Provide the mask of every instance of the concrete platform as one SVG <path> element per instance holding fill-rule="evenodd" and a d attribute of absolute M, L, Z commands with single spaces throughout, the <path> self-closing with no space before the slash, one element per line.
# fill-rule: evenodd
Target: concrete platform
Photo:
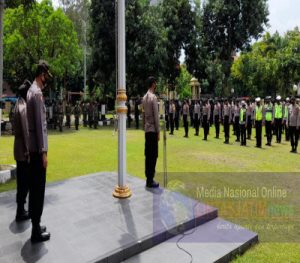
<path fill-rule="evenodd" d="M 44 211 L 42 221 L 51 233 L 51 240 L 41 244 L 32 245 L 30 241 L 31 226 L 30 222 L 16 224 L 14 220 L 16 207 L 15 200 L 15 190 L 0 194 L 0 263 L 23 262 L 49 262 L 53 263 L 100 262 L 120 262 L 129 258 L 169 239 L 184 231 L 188 230 L 217 218 L 217 209 L 197 202 L 180 194 L 164 190 L 149 191 L 145 189 L 145 181 L 134 177 L 128 176 L 128 182 L 133 192 L 133 196 L 126 200 L 119 200 L 112 197 L 112 192 L 117 181 L 117 175 L 113 173 L 98 173 L 48 185 L 46 189 L 46 195 Z M 173 253 L 177 253 L 176 248 Z"/>

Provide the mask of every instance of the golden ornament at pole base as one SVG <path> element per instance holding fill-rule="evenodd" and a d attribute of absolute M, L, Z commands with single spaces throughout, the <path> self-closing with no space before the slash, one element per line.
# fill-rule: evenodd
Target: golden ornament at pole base
<path fill-rule="evenodd" d="M 128 110 L 127 107 L 118 107 L 117 109 L 117 113 L 123 114 L 127 114 Z"/>
<path fill-rule="evenodd" d="M 115 198 L 126 199 L 124 198 L 129 198 L 132 194 L 132 193 L 129 187 L 127 185 L 123 187 L 119 186 L 116 186 L 115 191 L 114 189 L 113 195 Z"/>
<path fill-rule="evenodd" d="M 118 102 L 125 101 L 126 103 L 127 99 L 126 90 L 124 89 L 118 89 L 117 94 L 117 100 Z"/>

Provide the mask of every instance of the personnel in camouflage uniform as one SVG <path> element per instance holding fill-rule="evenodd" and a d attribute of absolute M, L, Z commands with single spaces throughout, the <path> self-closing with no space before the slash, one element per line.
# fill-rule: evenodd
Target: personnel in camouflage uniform
<path fill-rule="evenodd" d="M 59 101 L 59 103 L 57 107 L 58 121 L 59 131 L 62 132 L 63 128 L 63 124 L 64 114 L 63 105 L 62 101 Z"/>
<path fill-rule="evenodd" d="M 89 128 L 92 128 L 94 120 L 93 118 L 94 108 L 94 103 L 92 101 L 89 103 L 88 110 L 88 118 Z"/>
<path fill-rule="evenodd" d="M 70 128 L 71 122 L 71 118 L 72 108 L 70 104 L 69 103 L 68 101 L 65 108 L 66 120 L 66 125 L 69 129 Z"/>
<path fill-rule="evenodd" d="M 77 131 L 79 126 L 79 121 L 81 113 L 81 108 L 79 102 L 80 101 L 77 101 L 75 106 L 73 112 L 75 119 L 75 127 Z"/>
<path fill-rule="evenodd" d="M 98 126 L 99 116 L 98 104 L 95 100 L 93 108 L 93 121 L 94 129 L 97 129 Z"/>
<path fill-rule="evenodd" d="M 87 127 L 87 123 L 88 109 L 88 105 L 90 104 L 86 103 L 83 103 L 82 106 L 83 122 L 83 126 L 86 127 Z"/>

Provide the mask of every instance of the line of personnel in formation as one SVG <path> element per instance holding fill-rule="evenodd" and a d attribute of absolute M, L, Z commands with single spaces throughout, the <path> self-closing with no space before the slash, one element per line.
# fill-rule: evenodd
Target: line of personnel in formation
<path fill-rule="evenodd" d="M 293 97 L 284 100 L 278 95 L 274 101 L 269 95 L 263 100 L 259 97 L 254 100 L 228 100 L 230 99 L 215 100 L 207 99 L 192 101 L 186 99 L 182 102 L 175 100 L 165 101 L 165 116 L 166 128 L 173 136 L 175 128 L 178 131 L 181 115 L 185 132 L 184 138 L 188 138 L 189 130 L 189 124 L 188 119 L 190 120 L 190 124 L 195 130 L 195 136 L 199 136 L 199 130 L 201 126 L 204 132 L 204 136 L 203 140 L 207 140 L 210 128 L 214 123 L 215 129 L 215 138 L 219 139 L 220 133 L 220 125 L 223 124 L 225 141 L 224 144 L 229 144 L 230 134 L 230 125 L 233 125 L 233 133 L 236 137 L 236 142 L 240 142 L 241 146 L 246 146 L 246 139 L 251 140 L 252 130 L 253 126 L 256 130 L 256 147 L 262 148 L 262 127 L 265 126 L 267 141 L 266 145 L 271 147 L 273 135 L 276 137 L 276 143 L 281 143 L 282 139 L 282 134 L 285 133 L 285 140 L 291 142 L 291 153 L 297 153 L 298 144 L 300 129 L 300 100 Z"/>
<path fill-rule="evenodd" d="M 69 128 L 71 127 L 71 116 L 74 115 L 74 125 L 77 131 L 79 128 L 79 121 L 82 114 L 82 120 L 84 128 L 88 126 L 91 128 L 97 129 L 100 115 L 99 113 L 100 111 L 99 109 L 100 105 L 97 101 L 87 102 L 81 102 L 77 101 L 74 106 L 68 102 L 64 102 L 60 100 L 61 101 L 55 101 L 51 102 L 46 106 L 47 110 L 47 118 L 48 124 L 52 126 L 55 129 L 59 128 L 61 132 L 63 129 L 63 121 L 65 116 L 66 118 L 65 126 Z"/>

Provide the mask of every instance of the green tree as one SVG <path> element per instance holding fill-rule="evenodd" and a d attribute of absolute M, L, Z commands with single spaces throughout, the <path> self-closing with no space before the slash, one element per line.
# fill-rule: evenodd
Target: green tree
<path fill-rule="evenodd" d="M 126 53 L 127 87 L 129 95 L 134 94 L 140 94 L 144 92 L 145 88 L 144 82 L 149 75 L 153 75 L 159 77 L 165 66 L 164 61 L 166 57 L 165 46 L 166 39 L 161 17 L 159 7 L 151 5 L 149 1 L 128 0 L 126 3 Z M 93 85 L 103 87 L 103 94 L 114 94 L 116 89 L 115 85 L 116 52 L 115 27 L 116 23 L 115 16 L 115 2 L 107 0 L 103 1 L 98 1 L 94 0 L 91 4 L 92 34 L 92 62 L 91 69 Z"/>
<path fill-rule="evenodd" d="M 229 77 L 233 58 L 237 51 L 248 48 L 251 40 L 259 38 L 264 30 L 264 26 L 267 25 L 268 19 L 268 13 L 267 0 L 257 0 L 254 5 L 252 0 L 239 0 L 235 1 L 227 0 L 208 0 L 203 3 L 203 8 L 201 16 L 201 27 L 197 34 L 198 41 L 195 44 L 203 48 L 206 54 L 200 53 L 200 58 L 208 64 L 207 61 L 217 62 L 222 68 L 223 75 L 219 74 L 220 78 L 217 82 L 222 81 L 223 85 L 221 93 L 228 93 L 229 88 L 227 81 Z M 202 71 L 202 76 L 196 76 L 199 78 L 204 77 L 208 80 L 211 92 L 214 92 L 215 83 L 212 82 L 216 81 L 206 74 L 211 70 L 205 70 L 205 72 Z M 192 67 L 188 67 L 191 72 L 196 69 Z"/>
<path fill-rule="evenodd" d="M 55 77 L 55 83 L 63 83 L 64 87 L 67 88 L 67 78 L 77 73 L 82 53 L 81 49 L 79 48 L 77 36 L 72 23 L 64 14 L 61 8 L 53 10 L 52 1 L 45 0 L 40 3 L 34 4 L 30 10 L 26 11 L 22 5 L 14 9 L 7 9 L 4 21 L 4 61 L 5 65 L 4 72 L 5 79 L 14 87 L 20 84 L 25 78 L 33 79 L 35 69 L 34 65 L 41 59 L 45 59 L 51 64 L 51 71 Z"/>
<path fill-rule="evenodd" d="M 182 50 L 190 45 L 191 35 L 194 31 L 195 23 L 195 17 L 191 4 L 189 0 L 162 0 L 160 4 L 162 11 L 161 15 L 163 20 L 163 24 L 166 30 L 167 34 L 166 53 L 167 51 L 167 60 L 164 62 L 166 66 L 166 70 L 164 74 L 168 81 L 171 88 L 175 88 L 174 86 L 176 77 L 180 74 L 180 64 L 179 60 Z"/>
<path fill-rule="evenodd" d="M 182 64 L 184 65 L 181 65 L 180 74 L 176 79 L 175 85 L 176 85 L 178 93 L 181 99 L 187 98 L 191 98 L 192 96 L 191 88 L 190 84 L 190 80 L 191 80 L 193 76 L 187 71 L 186 65 Z"/>
<path fill-rule="evenodd" d="M 298 27 L 293 30 L 286 33 L 284 37 L 282 37 L 277 33 L 271 35 L 268 33 L 263 36 L 262 40 L 254 44 L 248 52 L 243 52 L 239 58 L 233 64 L 231 70 L 231 78 L 239 93 L 243 93 L 247 95 L 260 96 L 270 95 L 275 96 L 279 94 L 283 96 L 290 94 L 292 85 L 300 81 L 300 33 Z"/>

